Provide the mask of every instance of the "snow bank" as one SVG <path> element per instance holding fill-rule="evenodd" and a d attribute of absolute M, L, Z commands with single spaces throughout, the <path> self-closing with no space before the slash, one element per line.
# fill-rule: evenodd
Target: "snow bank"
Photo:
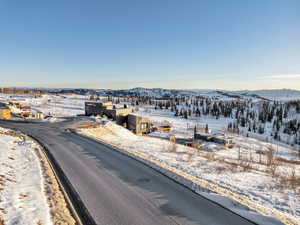
<path fill-rule="evenodd" d="M 104 138 L 111 138 L 116 137 L 134 141 L 138 139 L 138 137 L 128 130 L 123 128 L 124 127 L 119 126 L 114 123 L 110 121 L 108 121 L 104 126 L 96 127 L 98 128 L 93 128 L 86 130 L 86 132 L 92 135 L 96 136 L 100 136 Z"/>
<path fill-rule="evenodd" d="M 0 134 L 0 213 L 0 217 L 4 217 L 5 225 L 24 224 L 35 224 L 52 225 L 49 209 L 44 191 L 42 173 L 39 161 L 34 151 L 35 145 L 33 142 L 27 141 L 23 142 L 20 138 Z M 1 132 L 6 130 L 0 129 Z"/>

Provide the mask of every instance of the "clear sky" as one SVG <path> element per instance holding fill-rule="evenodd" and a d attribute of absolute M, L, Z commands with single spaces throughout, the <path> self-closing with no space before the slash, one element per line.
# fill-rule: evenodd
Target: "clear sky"
<path fill-rule="evenodd" d="M 300 89 L 300 0 L 294 0 L 136 0 L 48 0 L 0 0 L 0 86 L 66 87 L 101 88 L 127 88 L 139 86 L 148 87 L 181 88 L 254 89 L 285 88 Z"/>

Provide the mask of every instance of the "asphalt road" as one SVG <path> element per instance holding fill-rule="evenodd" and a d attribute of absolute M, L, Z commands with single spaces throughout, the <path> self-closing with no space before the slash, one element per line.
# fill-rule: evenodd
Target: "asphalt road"
<path fill-rule="evenodd" d="M 139 162 L 115 151 L 93 140 L 81 137 L 71 133 L 64 132 L 62 128 L 69 122 L 57 123 L 17 123 L 5 121 L 0 121 L 0 126 L 4 127 L 17 129 L 25 133 L 30 134 L 46 146 L 55 158 L 79 195 L 91 215 L 98 225 L 175 225 L 179 224 L 190 225 L 248 225 L 252 223 L 233 213 L 213 203 Z"/>

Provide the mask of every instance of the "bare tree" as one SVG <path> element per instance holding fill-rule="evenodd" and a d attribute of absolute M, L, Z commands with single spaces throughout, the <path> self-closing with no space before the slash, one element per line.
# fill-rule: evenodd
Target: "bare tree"
<path fill-rule="evenodd" d="M 268 149 L 266 153 L 267 161 L 266 163 L 268 167 L 269 166 L 274 163 L 275 154 L 273 148 L 270 146 L 266 148 L 268 148 Z"/>
<path fill-rule="evenodd" d="M 238 160 L 241 160 L 241 148 L 239 144 L 238 149 Z"/>

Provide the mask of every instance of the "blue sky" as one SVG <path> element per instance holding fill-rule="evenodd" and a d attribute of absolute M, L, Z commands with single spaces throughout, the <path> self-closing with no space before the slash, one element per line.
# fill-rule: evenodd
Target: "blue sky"
<path fill-rule="evenodd" d="M 109 88 L 128 88 L 137 86 L 150 87 L 179 88 L 257 89 L 278 88 L 289 88 L 300 89 L 300 0 L 295 0 L 190 0 L 184 1 L 170 0 L 112 0 L 108 1 L 94 0 L 54 0 L 50 1 L 30 0 L 25 1 L 15 0 L 0 0 L 0 86 L 66 87 Z"/>

